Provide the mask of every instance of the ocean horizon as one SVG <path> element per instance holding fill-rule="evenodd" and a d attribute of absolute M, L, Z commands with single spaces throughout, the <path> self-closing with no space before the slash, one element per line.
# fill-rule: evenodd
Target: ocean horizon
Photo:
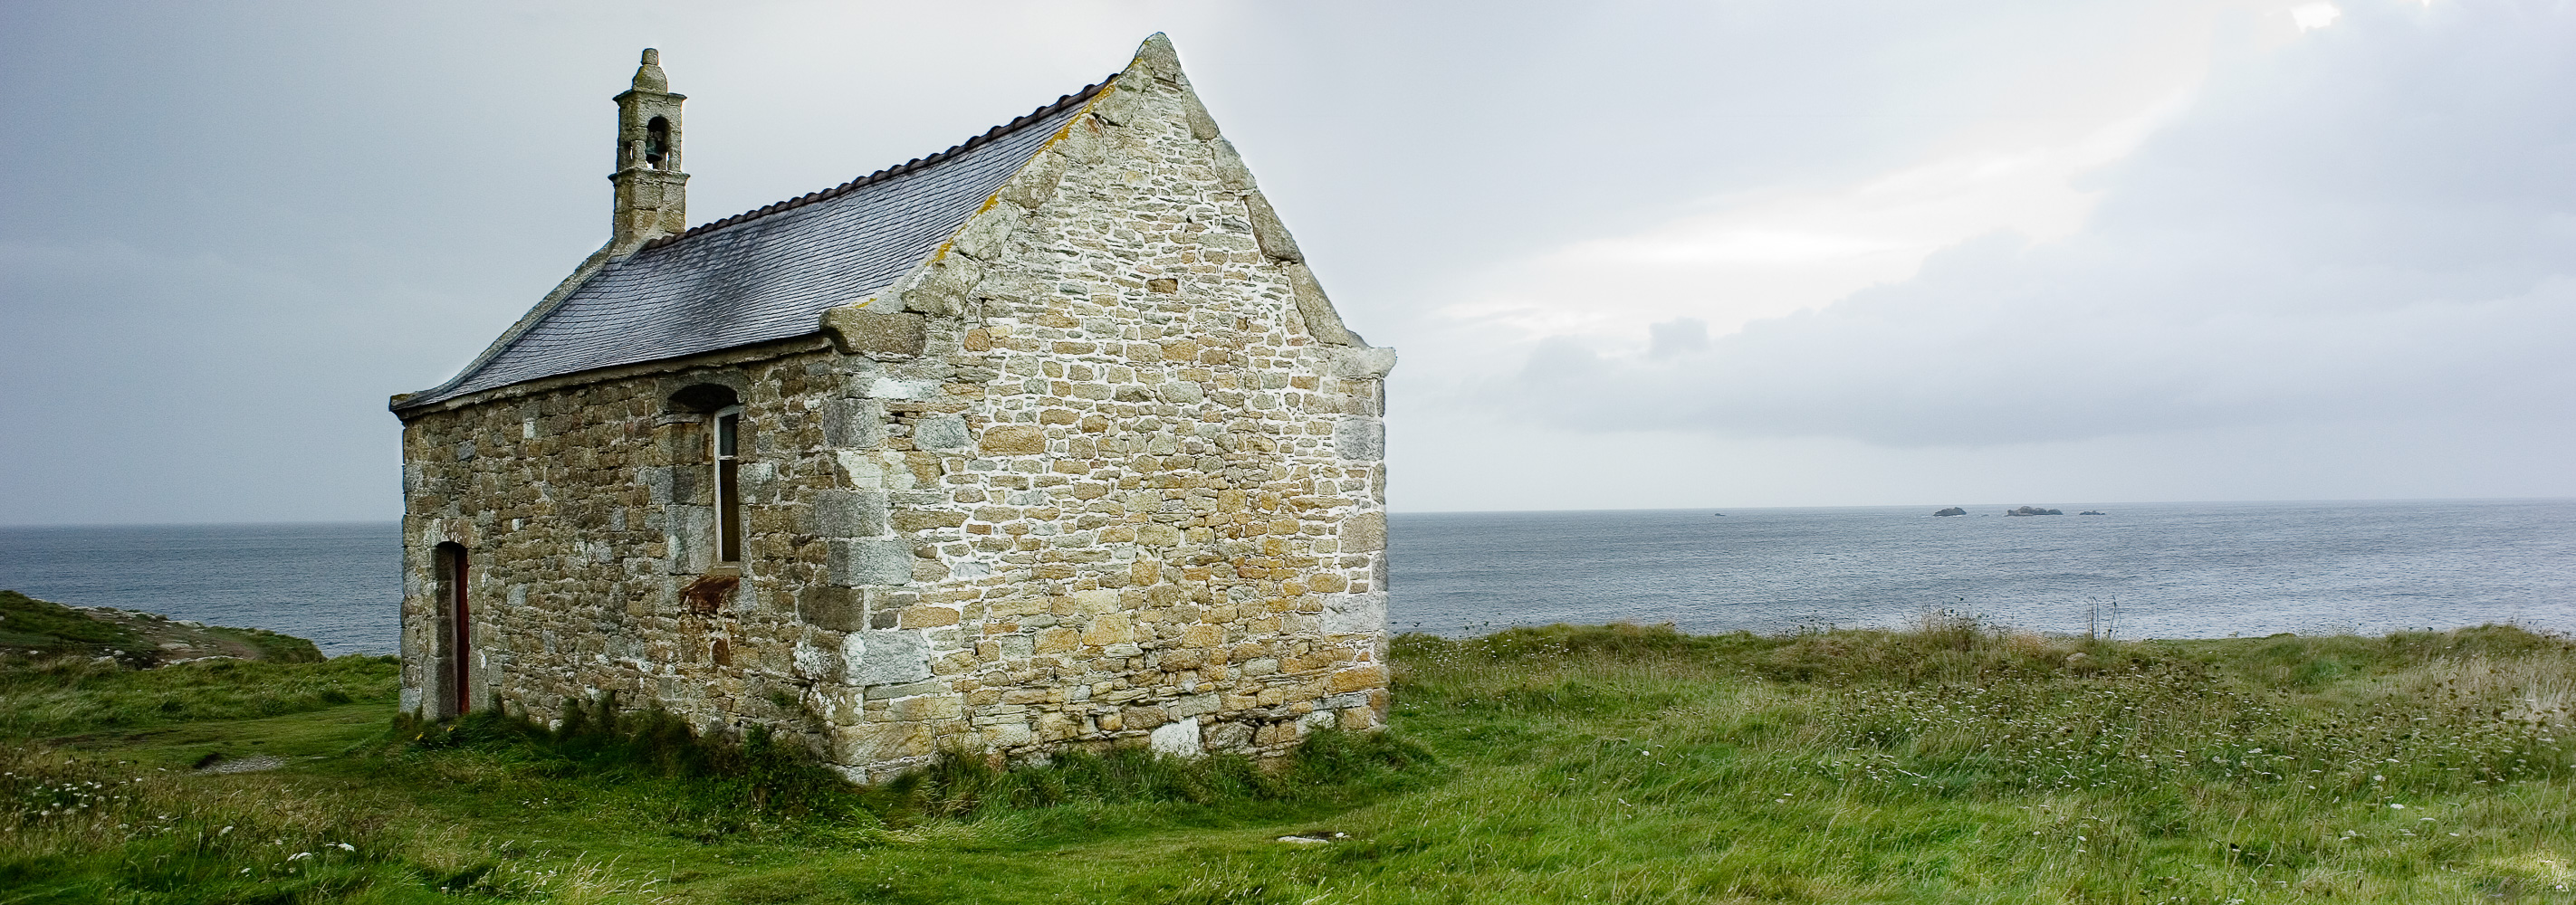
<path fill-rule="evenodd" d="M 1965 505 L 1967 516 L 1933 517 L 1936 505 L 1390 514 L 1390 629 L 1455 636 L 1548 623 L 1669 623 L 1685 631 L 1778 633 L 1839 627 L 1901 627 L 1942 612 L 2032 631 L 2177 638 L 2402 631 L 2505 623 L 2548 632 L 2576 632 L 2576 499 L 2049 504 L 2065 515 L 2006 517 L 2007 504 Z M 144 610 L 216 624 L 265 628 L 312 639 L 329 654 L 394 652 L 400 594 L 398 522 L 0 527 L 0 586 L 64 604 Z"/>

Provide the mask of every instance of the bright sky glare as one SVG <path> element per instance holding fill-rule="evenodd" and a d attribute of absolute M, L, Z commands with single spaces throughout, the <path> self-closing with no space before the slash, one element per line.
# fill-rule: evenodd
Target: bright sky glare
<path fill-rule="evenodd" d="M 640 2 L 628 14 L 475 2 L 424 9 L 273 0 L 241 7 L 139 2 L 0 7 L 0 192 L 0 364 L 13 391 L 1 395 L 0 524 L 388 519 L 398 510 L 398 429 L 384 398 L 443 380 L 530 305 L 605 235 L 608 103 L 643 46 L 657 46 L 689 105 L 691 212 L 709 221 L 945 147 L 1116 69 L 1145 34 L 1164 30 L 1356 330 L 1404 355 L 1390 385 L 1393 507 L 1404 510 L 2576 495 L 2576 362 L 2559 348 L 2576 330 L 2576 171 L 2558 150 L 2576 143 L 2576 8 L 2540 0 L 2174 0 L 1656 5 L 1086 2 L 970 5 Z"/>

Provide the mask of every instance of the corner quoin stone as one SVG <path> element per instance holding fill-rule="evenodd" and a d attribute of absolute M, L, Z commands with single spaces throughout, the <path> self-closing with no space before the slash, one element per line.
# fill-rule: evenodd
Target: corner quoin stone
<path fill-rule="evenodd" d="M 827 541 L 829 577 L 834 584 L 849 586 L 904 583 L 910 580 L 912 573 L 910 541 L 903 538 L 859 538 Z"/>
<path fill-rule="evenodd" d="M 842 306 L 824 310 L 820 320 L 821 328 L 832 340 L 836 349 L 843 354 L 897 357 L 911 357 L 921 355 L 926 343 L 926 325 L 923 317 L 917 314 L 875 312 L 863 306 Z"/>

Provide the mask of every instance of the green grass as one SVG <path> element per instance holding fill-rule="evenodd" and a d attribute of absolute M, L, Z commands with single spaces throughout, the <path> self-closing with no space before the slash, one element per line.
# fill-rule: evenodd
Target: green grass
<path fill-rule="evenodd" d="M 86 654 L 102 649 L 133 646 L 141 639 L 132 630 L 114 623 L 93 619 L 68 606 L 31 598 L 15 590 L 0 590 L 0 654 L 13 657 Z"/>
<path fill-rule="evenodd" d="M 83 610 L 33 598 L 13 590 L 0 590 L 0 672 L 61 665 L 58 661 L 112 658 L 128 668 L 147 668 L 168 661 L 224 657 L 271 662 L 310 663 L 325 660 L 314 642 L 262 629 L 209 626 L 146 612 L 106 609 Z"/>
<path fill-rule="evenodd" d="M 979 758 L 952 758 L 894 784 L 850 790 L 784 745 L 707 743 L 653 714 L 588 719 L 556 732 L 485 716 L 454 727 L 388 726 L 389 695 L 338 671 L 388 668 L 380 660 L 276 665 L 246 678 L 242 719 L 194 703 L 210 693 L 183 679 L 88 676 L 46 713 L 96 694 L 120 701 L 105 714 L 159 713 L 154 694 L 185 700 L 184 717 L 112 728 L 98 718 L 7 725 L 77 726 L 69 740 L 9 747 L 0 775 L 0 903 L 410 901 L 1438 903 L 1599 902 L 2571 902 L 2576 835 L 2567 699 L 2576 692 L 2576 647 L 2509 627 L 2398 635 L 2121 643 L 2039 638 L 1935 618 L 1917 631 L 1699 637 L 1642 627 L 1524 629 L 1469 641 L 1399 638 L 1394 732 L 1377 736 L 1320 735 L 1280 770 L 1222 757 L 1181 764 L 1123 750 L 1001 770 Z M 185 767 L 216 749 L 286 757 L 272 772 L 202 776 Z M 301 677 L 338 676 L 356 702 L 305 709 Z M 1290 833 L 1335 840 L 1312 846 L 1275 841 Z M 29 683 L 2 685 L 11 714 Z"/>
<path fill-rule="evenodd" d="M 316 663 L 325 659 L 318 647 L 310 640 L 262 629 L 208 626 L 200 630 L 205 635 L 238 643 L 251 650 L 260 661 L 290 663 Z"/>
<path fill-rule="evenodd" d="M 376 702 L 380 715 L 389 711 L 398 684 L 399 664 L 393 657 L 347 656 L 324 662 L 287 662 L 244 660 L 210 660 L 139 670 L 116 663 L 96 663 L 77 657 L 56 658 L 15 669 L 0 669 L 0 738 L 46 739 L 85 733 L 126 733 L 158 727 L 215 720 L 241 720 L 308 712 L 364 701 Z"/>

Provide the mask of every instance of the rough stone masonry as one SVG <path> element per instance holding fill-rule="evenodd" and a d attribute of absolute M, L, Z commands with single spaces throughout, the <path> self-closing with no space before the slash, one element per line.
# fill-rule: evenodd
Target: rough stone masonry
<path fill-rule="evenodd" d="M 680 232 L 679 106 L 651 50 L 620 105 L 616 225 L 610 242 L 448 385 L 393 398 L 404 427 L 404 710 L 435 719 L 495 706 L 548 721 L 579 701 L 662 707 L 714 733 L 769 726 L 863 781 L 952 750 L 1027 758 L 1062 749 L 1141 745 L 1182 756 L 1220 750 L 1275 757 L 1319 727 L 1378 728 L 1388 708 L 1382 383 L 1395 358 L 1346 329 L 1281 221 L 1191 88 L 1168 41 L 1157 34 L 1111 79 L 949 151 L 751 213 Z"/>

